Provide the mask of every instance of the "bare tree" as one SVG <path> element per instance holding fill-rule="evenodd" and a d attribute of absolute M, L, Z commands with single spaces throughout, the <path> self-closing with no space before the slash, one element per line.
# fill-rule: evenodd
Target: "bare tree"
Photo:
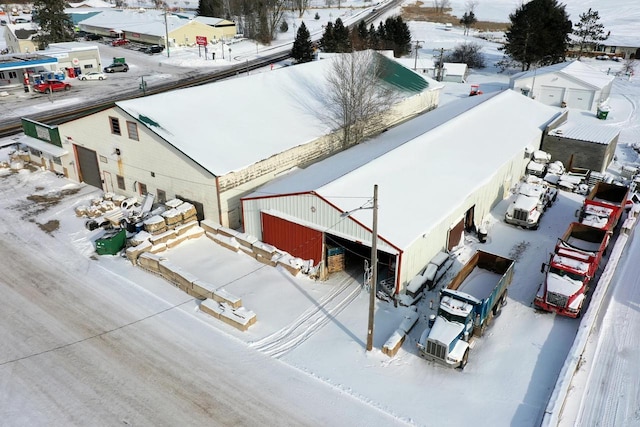
<path fill-rule="evenodd" d="M 286 0 L 266 0 L 265 3 L 269 28 L 269 32 L 271 36 L 271 40 L 275 39 L 276 32 L 279 27 L 284 15 L 286 11 Z"/>
<path fill-rule="evenodd" d="M 322 114 L 324 121 L 333 128 L 340 129 L 343 148 L 347 148 L 362 141 L 364 137 L 382 129 L 384 125 L 383 115 L 398 99 L 400 94 L 384 84 L 381 78 L 384 58 L 372 50 L 367 50 L 338 55 L 334 56 L 330 73 L 325 77 L 329 88 L 324 95 L 323 103 L 325 108 Z"/>
<path fill-rule="evenodd" d="M 450 9 L 450 4 L 451 6 L 450 0 L 434 0 L 434 8 L 437 14 L 444 14 L 444 12 L 448 9 Z"/>
<path fill-rule="evenodd" d="M 298 12 L 298 17 L 301 18 L 303 17 L 305 11 L 308 9 L 309 5 L 309 0 L 292 0 L 292 9 Z"/>

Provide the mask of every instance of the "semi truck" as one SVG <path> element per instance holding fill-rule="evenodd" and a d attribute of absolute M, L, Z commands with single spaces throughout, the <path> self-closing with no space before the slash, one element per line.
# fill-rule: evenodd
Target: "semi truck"
<path fill-rule="evenodd" d="M 589 288 L 589 284 L 596 272 L 610 239 L 610 231 L 575 222 L 572 222 L 564 234 L 558 241 L 548 263 L 542 263 L 541 272 L 545 273 L 545 277 L 537 292 L 534 303 L 537 308 L 564 316 L 575 318 L 579 317 Z"/>
<path fill-rule="evenodd" d="M 473 337 L 482 336 L 494 317 L 499 314 L 502 308 L 506 303 L 507 289 L 513 278 L 514 261 L 501 256 L 478 250 L 452 280 L 440 293 L 440 303 L 435 321 L 431 327 L 424 330 L 416 346 L 421 357 L 453 368 L 466 366 L 469 357 L 470 343 Z"/>
<path fill-rule="evenodd" d="M 523 227 L 529 229 L 537 229 L 541 218 L 546 209 L 551 206 L 557 197 L 557 189 L 551 187 L 541 179 L 534 176 L 529 176 L 520 185 L 514 201 L 509 205 L 505 214 L 505 222 L 514 225 Z"/>
<path fill-rule="evenodd" d="M 603 182 L 598 182 L 585 198 L 582 208 L 577 213 L 580 223 L 607 230 L 613 230 L 617 224 L 625 207 L 629 192 L 629 187 Z"/>

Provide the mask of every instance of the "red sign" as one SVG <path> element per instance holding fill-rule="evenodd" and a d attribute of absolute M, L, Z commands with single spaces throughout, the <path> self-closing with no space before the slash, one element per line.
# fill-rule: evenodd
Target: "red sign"
<path fill-rule="evenodd" d="M 207 37 L 205 36 L 196 36 L 196 44 L 202 46 L 206 46 L 207 44 Z"/>

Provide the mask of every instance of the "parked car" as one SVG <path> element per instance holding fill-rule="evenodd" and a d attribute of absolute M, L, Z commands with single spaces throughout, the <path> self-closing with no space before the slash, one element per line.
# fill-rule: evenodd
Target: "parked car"
<path fill-rule="evenodd" d="M 57 80 L 47 80 L 43 82 L 33 86 L 34 91 L 41 93 L 45 93 L 47 94 L 52 92 L 63 91 L 67 91 L 71 89 L 71 85 L 63 81 Z"/>
<path fill-rule="evenodd" d="M 101 40 L 103 37 L 101 35 L 95 34 L 87 34 L 85 37 L 87 40 L 94 41 Z"/>
<path fill-rule="evenodd" d="M 103 80 L 107 78 L 107 77 L 104 73 L 97 71 L 92 71 L 94 72 L 90 72 L 80 75 L 78 78 L 83 81 L 90 80 Z"/>
<path fill-rule="evenodd" d="M 164 49 L 164 47 L 160 45 L 151 45 L 153 46 L 149 46 L 140 48 L 140 51 L 149 54 L 153 54 L 162 52 Z"/>
<path fill-rule="evenodd" d="M 5 26 L 7 25 L 7 21 L 3 19 L 1 20 L 0 21 L 0 25 Z"/>
<path fill-rule="evenodd" d="M 114 63 L 104 68 L 104 72 L 108 73 L 121 72 L 127 72 L 129 68 L 127 64 L 125 63 Z"/>
<path fill-rule="evenodd" d="M 31 22 L 31 21 L 25 18 L 17 18 L 13 21 L 15 25 L 16 24 L 23 23 L 27 23 Z"/>
<path fill-rule="evenodd" d="M 121 46 L 125 45 L 129 43 L 129 40 L 120 38 L 119 39 L 115 39 L 111 41 L 111 45 L 114 46 Z"/>

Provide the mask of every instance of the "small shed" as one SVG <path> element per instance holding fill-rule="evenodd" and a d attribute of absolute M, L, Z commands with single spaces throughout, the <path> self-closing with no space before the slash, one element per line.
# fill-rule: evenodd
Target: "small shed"
<path fill-rule="evenodd" d="M 582 121 L 565 120 L 562 118 L 549 126 L 542 142 L 542 149 L 550 154 L 552 159 L 561 161 L 564 165 L 589 169 L 596 172 L 604 173 L 614 157 L 620 132 L 619 129 L 596 123 L 595 117 L 593 123 L 586 123 Z"/>
<path fill-rule="evenodd" d="M 519 73 L 510 78 L 510 88 L 547 105 L 561 107 L 567 107 L 580 110 L 595 110 L 598 104 L 608 99 L 610 94 L 613 81 L 615 77 L 576 60 L 569 62 L 564 62 Z"/>

